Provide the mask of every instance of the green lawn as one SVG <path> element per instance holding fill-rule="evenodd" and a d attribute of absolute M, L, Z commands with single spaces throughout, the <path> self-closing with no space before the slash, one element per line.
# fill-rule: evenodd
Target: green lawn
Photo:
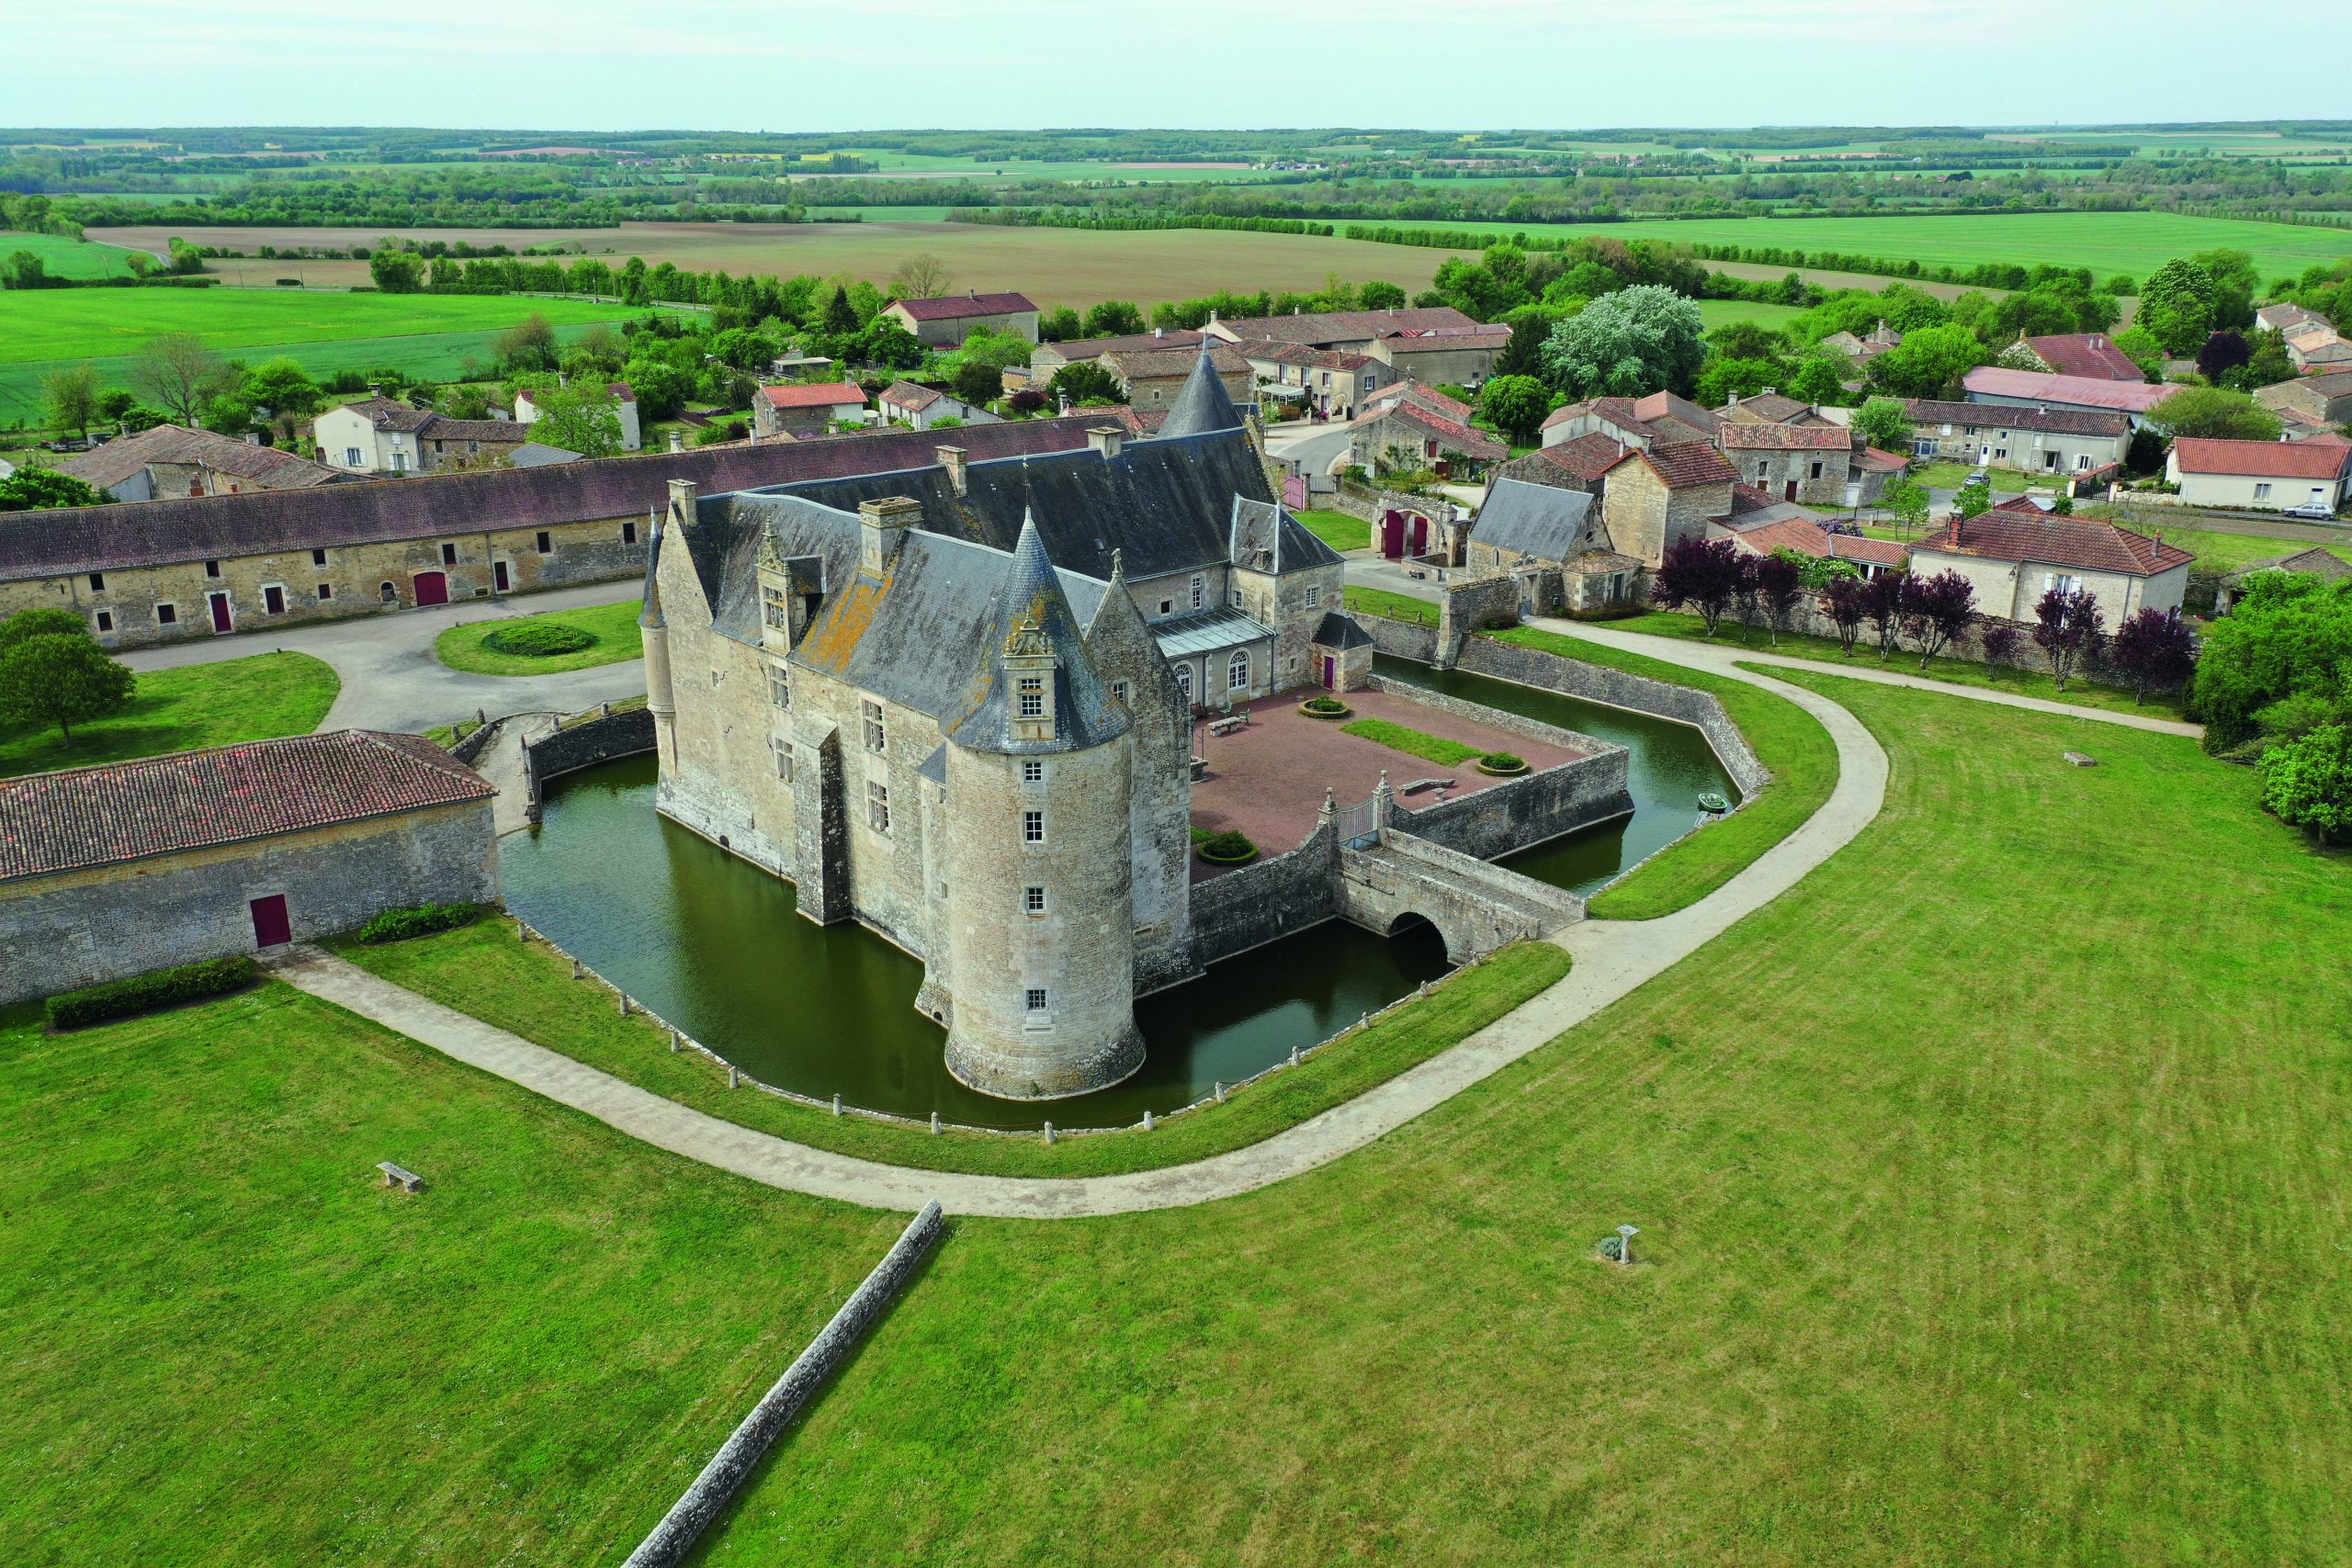
<path fill-rule="evenodd" d="M 20 1011 L 0 1023 L 0 1518 L 20 1563 L 617 1563 L 894 1238 L 904 1220 L 765 1190 L 652 1149 L 275 983 L 204 1006 L 50 1039 Z M 374 1167 L 390 1157 L 426 1178 L 420 1194 L 386 1190 Z"/>
<path fill-rule="evenodd" d="M 1349 610 L 1427 626 L 1436 626 L 1440 615 L 1439 606 L 1431 602 L 1388 591 L 1348 585 L 1343 590 L 1344 605 Z"/>
<path fill-rule="evenodd" d="M 1442 766 L 1450 767 L 1481 755 L 1478 748 L 1380 719 L 1366 718 L 1341 725 L 1342 731 Z"/>
<path fill-rule="evenodd" d="M 1762 302 L 1731 299 L 1702 299 L 1697 301 L 1705 326 L 1710 329 L 1734 322 L 1751 322 L 1774 330 L 1780 329 L 1803 312 L 1798 307 Z"/>
<path fill-rule="evenodd" d="M 453 626 L 435 637 L 435 656 L 445 665 L 468 672 L 504 676 L 524 676 L 554 673 L 642 658 L 641 638 L 637 623 L 642 605 L 634 600 L 620 604 L 548 612 L 533 615 L 485 619 Z M 493 633 L 530 625 L 557 625 L 582 631 L 597 639 L 594 646 L 572 653 L 539 658 L 504 653 L 484 645 L 484 639 Z"/>
<path fill-rule="evenodd" d="M 1646 987 L 1517 1065 L 1343 1161 L 1269 1190 L 1200 1209 L 1071 1224 L 969 1222 L 719 1529 L 707 1562 L 1698 1564 L 2331 1564 L 2352 1534 L 2352 1416 L 2344 1324 L 2352 1314 L 2352 1211 L 2338 1157 L 2352 1100 L 2352 862 L 2320 855 L 2256 808 L 2254 774 L 2202 757 L 2191 740 L 1801 673 L 1865 719 L 1894 761 L 1883 816 L 1806 881 Z M 1643 1227 L 1633 1269 L 1596 1262 L 1590 1247 L 1621 1221 Z"/>
<path fill-rule="evenodd" d="M 2114 518 L 2121 525 L 2162 537 L 2164 541 L 2197 555 L 2200 565 L 2225 573 L 2255 560 L 2295 553 L 2311 547 L 2312 541 L 2230 533 L 2209 532 L 2169 525 L 2171 521 L 2164 510 L 2149 508 L 2135 511 L 2126 510 Z M 2347 560 L 2352 560 L 2352 544 L 2328 544 L 2320 547 Z"/>
<path fill-rule="evenodd" d="M 1818 721 L 1789 700 L 1755 686 L 1524 626 L 1495 634 L 1500 640 L 1710 693 L 1717 698 L 1773 778 L 1736 811 L 1677 841 L 1588 901 L 1588 913 L 1595 919 L 1634 920 L 1653 919 L 1686 907 L 1715 889 L 1804 822 L 1829 797 L 1838 773 L 1835 744 Z"/>
<path fill-rule="evenodd" d="M 330 665 L 308 654 L 281 652 L 140 673 L 134 696 L 124 711 L 75 728 L 71 747 L 61 746 L 56 729 L 0 728 L 0 776 L 95 764 L 211 746 L 310 732 L 320 725 L 339 692 L 340 682 Z"/>
<path fill-rule="evenodd" d="M 0 231 L 0 260 L 19 251 L 31 253 L 41 260 L 48 276 L 79 280 L 130 276 L 128 248 L 46 234 L 34 234 L 13 231 Z"/>
<path fill-rule="evenodd" d="M 1932 462 L 1915 465 L 1909 475 L 1915 481 L 1928 489 L 1956 490 L 1962 487 L 1974 470 L 1968 465 L 1953 462 Z M 2021 470 L 1989 467 L 1985 471 L 1990 488 L 1995 493 L 2023 494 L 2028 487 L 2028 476 Z"/>
<path fill-rule="evenodd" d="M 1899 650 L 1883 663 L 1867 624 L 1849 660 L 1833 638 L 1783 632 L 1774 643 L 1762 629 L 1744 626 L 1727 619 L 1712 640 L 1715 646 L 1738 646 L 1788 657 L 1812 659 L 1842 668 L 1883 669 L 1958 685 L 1999 691 L 2094 708 L 2165 718 L 2181 717 L 2181 704 L 2177 694 L 2153 694 L 2144 701 L 2135 701 L 2132 692 L 2076 676 L 2062 693 L 2046 674 L 2007 667 L 1995 669 L 1971 660 L 1938 656 L 1924 668 L 1916 651 Z M 1703 622 L 1696 616 L 1667 612 L 1649 612 L 1610 624 L 1611 628 L 1689 641 L 1709 642 Z"/>
<path fill-rule="evenodd" d="M 947 1131 L 934 1136 L 919 1129 L 831 1113 L 756 1091 L 727 1089 L 725 1072 L 697 1054 L 668 1052 L 666 1035 L 639 1013 L 623 1020 L 602 986 L 571 980 L 569 965 L 543 943 L 517 942 L 511 920 L 497 920 L 379 948 L 343 941 L 331 944 L 351 961 L 406 987 L 707 1113 L 811 1145 L 908 1166 L 1001 1175 L 1087 1176 L 1165 1168 L 1241 1147 L 1344 1102 L 1466 1037 L 1557 981 L 1569 968 L 1566 953 L 1547 942 L 1519 942 L 1440 981 L 1427 998 L 1408 1002 L 1292 1067 L 1232 1090 L 1226 1103 L 1164 1120 L 1151 1132 L 1065 1137 L 1049 1146 L 1035 1139 Z"/>
<path fill-rule="evenodd" d="M 1367 548 L 1370 543 L 1370 525 L 1368 521 L 1341 512 L 1321 509 L 1299 511 L 1294 514 L 1318 538 L 1337 551 Z"/>

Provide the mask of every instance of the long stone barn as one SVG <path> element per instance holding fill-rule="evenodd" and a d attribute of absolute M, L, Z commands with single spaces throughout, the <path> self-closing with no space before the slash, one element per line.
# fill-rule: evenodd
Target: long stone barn
<path fill-rule="evenodd" d="M 65 609 L 84 617 L 101 644 L 127 648 L 627 578 L 643 573 L 651 517 L 666 504 L 672 479 L 714 493 L 977 460 L 1080 450 L 1109 410 L 1086 414 L 931 433 L 914 431 L 752 444 L 571 463 L 547 468 L 440 475 L 155 502 L 0 514 L 0 616 L 33 607 Z"/>
<path fill-rule="evenodd" d="M 181 964 L 240 953 L 351 929 L 386 908 L 430 903 L 490 902 L 499 898 L 490 784 L 420 736 L 350 730 L 217 748 L 0 781 L 0 1006 Z"/>

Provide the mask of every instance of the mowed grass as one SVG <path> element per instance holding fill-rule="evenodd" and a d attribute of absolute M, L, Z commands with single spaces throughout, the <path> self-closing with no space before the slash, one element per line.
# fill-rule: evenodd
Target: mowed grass
<path fill-rule="evenodd" d="M 754 1090 L 728 1089 L 725 1070 L 699 1054 L 669 1052 L 666 1033 L 639 1014 L 619 1017 L 611 992 L 593 980 L 572 981 L 568 964 L 542 942 L 517 941 L 512 920 L 496 920 L 382 947 L 341 941 L 330 944 L 350 961 L 403 987 L 708 1114 L 803 1144 L 898 1165 L 1005 1176 L 1087 1177 L 1162 1168 L 1241 1148 L 1349 1100 L 1474 1033 L 1559 981 L 1570 967 L 1566 953 L 1545 942 L 1517 942 L 1438 981 L 1427 997 L 1408 1001 L 1288 1068 L 1231 1089 L 1227 1101 L 1163 1120 L 1152 1131 L 1066 1136 L 1048 1147 L 1039 1139 L 946 1130 L 935 1136 L 917 1128 L 830 1113 Z"/>
<path fill-rule="evenodd" d="M 1323 509 L 1310 509 L 1298 512 L 1294 514 L 1319 539 L 1336 550 L 1344 551 L 1367 548 L 1370 542 L 1370 525 L 1368 521 L 1345 513 Z"/>
<path fill-rule="evenodd" d="M 470 672 L 503 676 L 528 676 L 574 671 L 642 657 L 641 637 L 637 623 L 642 605 L 635 600 L 625 603 L 475 621 L 450 627 L 435 637 L 434 655 L 446 666 Z M 503 652 L 486 645 L 485 639 L 495 633 L 537 625 L 560 626 L 582 631 L 597 639 L 594 646 L 571 653 L 546 657 L 532 657 Z"/>
<path fill-rule="evenodd" d="M 306 653 L 277 652 L 207 664 L 139 672 L 133 697 L 122 711 L 74 728 L 71 745 L 62 745 L 57 728 L 0 728 L 0 776 L 93 765 L 164 753 L 311 732 L 322 721 L 341 688 L 332 666 Z"/>
<path fill-rule="evenodd" d="M 2352 1206 L 2337 1157 L 2352 1102 L 2352 872 L 2257 810 L 2253 773 L 2203 758 L 2191 740 L 1801 674 L 1869 723 L 1894 761 L 1882 818 L 1797 887 L 1626 999 L 1363 1151 L 1278 1187 L 1200 1209 L 1062 1225 L 969 1222 L 720 1527 L 703 1561 L 728 1568 L 822 1562 L 1590 1564 L 2332 1563 L 2352 1534 L 2352 1359 L 2341 1326 L 2352 1310 Z M 1631 1269 L 1597 1261 L 1593 1243 L 1623 1222 L 1643 1227 Z M 2065 749 L 2097 752 L 2100 768 L 2066 768 Z"/>
<path fill-rule="evenodd" d="M 127 249 L 54 235 L 28 233 L 17 231 L 0 231 L 0 261 L 18 252 L 28 252 L 40 259 L 49 276 L 82 280 L 130 276 Z"/>
<path fill-rule="evenodd" d="M 1710 329 L 1734 322 L 1749 322 L 1774 330 L 1782 328 L 1803 312 L 1796 307 L 1762 302 L 1729 299 L 1702 299 L 1697 301 L 1704 325 Z"/>
<path fill-rule="evenodd" d="M 2252 562 L 2293 554 L 2316 547 L 2352 561 L 2352 540 L 2339 533 L 2332 542 L 2323 543 L 2313 537 L 2282 538 L 2258 535 L 2214 532 L 2172 526 L 2172 519 L 2164 509 L 2126 510 L 2113 519 L 2121 525 L 2162 538 L 2166 543 L 2193 553 L 2202 567 L 2220 572 L 2234 570 Z"/>
<path fill-rule="evenodd" d="M 1920 485 L 1932 490 L 1956 490 L 1962 487 L 1975 470 L 1971 466 L 1954 462 L 1930 462 L 1915 465 L 1908 476 Z M 1997 494 L 2023 494 L 2029 487 L 2030 476 L 2021 470 L 1989 466 L 1984 471 L 1989 488 Z"/>
<path fill-rule="evenodd" d="M 0 1027 L 0 1517 L 17 1562 L 525 1564 L 619 1562 L 888 1245 L 904 1220 L 772 1191 L 647 1147 L 275 982 L 235 998 L 58 1037 L 45 1037 L 22 1009 Z M 422 1193 L 388 1191 L 375 1164 L 389 1157 L 425 1176 Z"/>

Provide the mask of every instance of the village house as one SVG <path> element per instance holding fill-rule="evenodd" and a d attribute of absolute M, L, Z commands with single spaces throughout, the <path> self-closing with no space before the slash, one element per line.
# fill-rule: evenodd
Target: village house
<path fill-rule="evenodd" d="M 922 344 L 929 347 L 956 347 L 976 331 L 1020 336 L 1035 344 L 1039 340 L 1039 312 L 1037 307 L 1018 292 L 971 293 L 892 301 L 880 313 L 894 318 Z"/>
<path fill-rule="evenodd" d="M 1370 355 L 1376 340 L 1403 333 L 1476 329 L 1482 325 L 1462 311 L 1449 307 L 1402 307 L 1380 310 L 1305 313 L 1222 321 L 1214 313 L 1202 330 L 1230 344 L 1251 340 L 1284 343 Z"/>
<path fill-rule="evenodd" d="M 1148 333 L 1060 342 L 1040 343 L 1033 352 L 1030 362 L 1022 378 L 1023 383 L 1044 390 L 1057 372 L 1068 365 L 1095 361 L 1106 353 L 1154 349 L 1195 348 L 1204 340 L 1201 333 L 1181 329 L 1155 329 Z"/>
<path fill-rule="evenodd" d="M 633 389 L 626 382 L 607 383 L 607 389 L 615 400 L 621 430 L 620 450 L 625 453 L 641 450 L 642 441 L 640 420 Z M 515 423 L 527 427 L 540 417 L 541 412 L 532 389 L 526 388 L 517 390 L 514 410 Z"/>
<path fill-rule="evenodd" d="M 2013 346 L 2048 373 L 2084 378 L 2143 383 L 2148 378 L 2136 362 L 2116 346 L 2111 337 L 2102 333 L 2027 336 L 2021 333 Z"/>
<path fill-rule="evenodd" d="M 1784 501 L 1814 505 L 1838 506 L 1847 503 L 1853 448 L 1851 433 L 1839 424 L 1770 423 L 1727 420 L 1716 431 L 1715 445 L 1744 482 Z"/>
<path fill-rule="evenodd" d="M 447 470 L 495 467 L 529 439 L 522 425 L 509 419 L 460 420 L 379 395 L 322 412 L 311 423 L 319 460 L 327 467 L 370 477 L 396 477 Z"/>
<path fill-rule="evenodd" d="M 852 382 L 765 385 L 759 387 L 752 402 L 753 433 L 760 437 L 784 436 L 796 439 L 830 433 L 837 424 L 864 424 L 866 421 L 866 400 L 864 389 Z"/>
<path fill-rule="evenodd" d="M 1136 347 L 1105 351 L 1095 361 L 1119 382 L 1126 404 L 1141 415 L 1170 408 L 1177 401 L 1204 351 L 1227 397 L 1241 404 L 1252 401 L 1252 376 L 1250 364 L 1238 349 L 1218 342 L 1201 348 Z"/>
<path fill-rule="evenodd" d="M 2181 607 L 2194 555 L 2160 540 L 2098 519 L 2045 512 L 2029 498 L 2020 495 L 1967 520 L 1953 514 L 1943 531 L 1911 545 L 1911 571 L 1927 576 L 1955 570 L 1973 584 L 1977 607 L 1986 615 L 2030 623 L 2042 596 L 2052 591 L 2093 592 L 2106 624 L 2112 628 L 2144 606 L 2161 611 Z"/>
<path fill-rule="evenodd" d="M 2284 333 L 2302 330 L 2314 325 L 2333 330 L 2334 323 L 2326 317 L 2298 304 L 2281 302 L 2264 306 L 2256 311 L 2257 330 Z"/>
<path fill-rule="evenodd" d="M 1250 366 L 1257 390 L 1289 406 L 1295 415 L 1343 420 L 1353 419 L 1366 397 L 1398 381 L 1398 373 L 1387 361 L 1364 354 L 1270 340 L 1243 340 L 1235 345 Z"/>
<path fill-rule="evenodd" d="M 1968 370 L 1962 379 L 1966 401 L 1992 406 L 2033 408 L 2126 415 L 2134 429 L 2146 426 L 2152 410 L 2178 388 L 2171 386 L 2056 375 L 1987 366 Z"/>
<path fill-rule="evenodd" d="M 2352 470 L 2352 445 L 2335 441 L 2276 442 L 2184 437 L 2176 442 L 2167 458 L 2166 476 L 2185 504 L 2282 510 L 2315 506 L 2333 513 L 2346 504 L 2348 470 Z"/>
<path fill-rule="evenodd" d="M 1510 456 L 1509 445 L 1469 425 L 1470 405 L 1414 383 L 1403 382 L 1378 392 L 1350 424 L 1350 462 L 1374 475 L 1430 469 L 1455 479 L 1472 479 Z"/>
<path fill-rule="evenodd" d="M 2333 326 L 2319 322 L 2312 322 L 2284 333 L 2285 346 L 2290 362 L 2300 372 L 2314 373 L 2352 367 L 2352 345 L 2344 342 Z"/>
<path fill-rule="evenodd" d="M 1723 422 L 1721 416 L 1671 392 L 1661 390 L 1638 399 L 1607 396 L 1566 405 L 1551 412 L 1539 427 L 1542 446 L 1558 446 L 1590 434 L 1602 434 L 1635 450 L 1690 442 L 1710 443 Z"/>
<path fill-rule="evenodd" d="M 2132 424 L 2125 413 L 2056 406 L 2038 407 L 1935 400 L 1905 400 L 1905 407 L 1913 426 L 1913 457 L 2019 470 L 2056 478 L 2089 478 L 2120 468 L 2130 445 Z"/>
<path fill-rule="evenodd" d="M 2338 428 L 2352 423 L 2352 369 L 2301 377 L 2257 389 L 2253 395 L 2258 403 L 2309 431 Z"/>
<path fill-rule="evenodd" d="M 0 1006 L 179 964 L 257 951 L 354 929 L 385 908 L 432 903 L 489 903 L 499 897 L 490 784 L 423 736 L 350 730 L 255 742 L 0 780 L 0 953 L 40 955 L 40 962 L 0 964 Z"/>
<path fill-rule="evenodd" d="M 1900 542 L 1830 531 L 1802 506 L 1782 502 L 1774 503 L 1745 485 L 1736 490 L 1733 514 L 1722 522 L 1710 522 L 1707 537 L 1729 540 L 1740 553 L 1761 557 L 1785 550 L 1811 558 L 1846 560 L 1867 580 L 1883 571 L 1905 570 L 1909 550 Z"/>
<path fill-rule="evenodd" d="M 1496 471 L 1496 478 L 1599 494 L 1604 475 L 1629 449 L 1624 442 L 1596 430 L 1555 445 L 1546 445 L 1503 464 Z"/>
<path fill-rule="evenodd" d="M 1641 602 L 1651 573 L 1676 543 L 1708 536 L 1711 525 L 1732 515 L 1736 477 L 1723 455 L 1706 442 L 1682 442 L 1644 450 L 1611 443 L 1616 457 L 1601 470 L 1598 491 L 1498 475 L 1464 542 L 1464 563 L 1475 569 L 1508 571 L 1520 579 L 1522 608 L 1539 610 L 1555 600 L 1570 613 L 1588 613 Z M 1544 581 L 1556 572 L 1556 590 Z"/>
<path fill-rule="evenodd" d="M 886 388 L 875 400 L 884 422 L 920 430 L 930 429 L 949 419 L 962 425 L 999 423 L 1000 416 L 966 402 L 943 390 L 901 379 Z"/>
<path fill-rule="evenodd" d="M 2250 561 L 2222 578 L 2216 591 L 2216 615 L 2227 615 L 2252 579 L 2266 573 L 2287 572 L 2313 574 L 2332 581 L 2352 577 L 2352 563 L 2329 549 L 2316 547 Z"/>
<path fill-rule="evenodd" d="M 1426 383 L 1459 386 L 1475 389 L 1491 375 L 1494 358 L 1509 346 L 1512 330 L 1500 324 L 1460 327 L 1430 327 L 1387 333 L 1373 340 L 1365 353 L 1389 367 L 1396 378 L 1411 378 Z"/>
<path fill-rule="evenodd" d="M 819 477 L 885 472 L 933 462 L 1036 454 L 1085 447 L 1089 428 L 1123 411 L 1097 410 L 1086 417 L 1012 422 L 958 431 L 953 449 L 917 431 L 735 445 L 536 468 L 432 475 L 395 484 L 350 483 L 128 504 L 0 513 L 0 616 L 30 607 L 62 608 L 83 616 L 104 645 L 130 647 L 625 578 L 643 570 L 646 531 L 675 477 L 712 490 L 748 490 Z"/>
<path fill-rule="evenodd" d="M 1723 407 L 1713 412 L 1718 423 L 1790 424 L 1820 426 L 1839 423 L 1827 417 L 1819 407 L 1779 393 L 1776 388 L 1767 387 L 1760 392 L 1745 397 L 1734 392 Z"/>
<path fill-rule="evenodd" d="M 1865 370 L 1871 361 L 1902 343 L 1904 334 L 1891 328 L 1884 320 L 1880 320 L 1869 333 L 1859 335 L 1844 330 L 1822 338 L 1818 345 L 1824 351 L 1845 358 L 1858 374 Z"/>
<path fill-rule="evenodd" d="M 243 439 L 164 423 L 143 432 L 124 434 L 56 465 L 59 470 L 127 502 L 236 493 L 246 491 L 306 488 L 344 479 L 345 474 L 287 451 L 259 445 L 257 438 Z"/>

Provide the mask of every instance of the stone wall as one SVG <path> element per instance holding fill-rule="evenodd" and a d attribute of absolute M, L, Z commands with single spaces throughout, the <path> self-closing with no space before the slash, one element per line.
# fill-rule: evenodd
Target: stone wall
<path fill-rule="evenodd" d="M 1630 752 L 1613 745 L 1599 754 L 1553 767 L 1419 809 L 1408 809 L 1400 799 L 1391 825 L 1445 848 L 1482 861 L 1505 855 L 1582 829 L 1631 814 L 1634 806 L 1628 788 Z"/>
<path fill-rule="evenodd" d="M 1339 897 L 1340 915 L 1353 924 L 1385 936 L 1403 916 L 1417 915 L 1437 927 L 1450 961 L 1470 964 L 1512 941 L 1538 938 L 1583 918 L 1583 903 L 1575 895 L 1393 829 L 1383 833 L 1376 846 L 1340 851 Z"/>
<path fill-rule="evenodd" d="M 1203 964 L 1211 964 L 1314 926 L 1338 914 L 1336 831 L 1329 822 L 1319 824 L 1301 846 L 1283 855 L 1263 859 L 1194 885 L 1191 892 L 1191 917 L 1196 953 Z"/>
<path fill-rule="evenodd" d="M 1549 746 L 1582 754 L 1621 749 L 1593 737 L 1409 682 L 1387 681 L 1374 674 L 1365 682 L 1368 689 L 1392 693 L 1421 705 L 1465 718 Z"/>
<path fill-rule="evenodd" d="M 256 951 L 249 901 L 283 894 L 294 940 L 304 941 L 353 929 L 383 909 L 428 903 L 498 901 L 491 802 L 401 813 L 325 829 L 12 883 L 0 895 L 0 954 L 40 954 L 39 964 L 0 964 L 0 1005 L 187 963 Z"/>
<path fill-rule="evenodd" d="M 559 729 L 526 747 L 532 777 L 539 784 L 567 773 L 655 750 L 655 728 L 651 710 L 640 706 L 590 719 Z"/>
<path fill-rule="evenodd" d="M 1351 615 L 1371 636 L 1377 652 L 1430 664 L 1434 660 L 1438 636 L 1436 628 L 1427 625 L 1404 622 L 1367 612 L 1351 611 Z"/>
<path fill-rule="evenodd" d="M 1521 614 L 1521 589 L 1519 581 L 1507 573 L 1489 577 L 1453 581 L 1444 584 L 1433 662 L 1438 669 L 1453 668 L 1464 642 L 1476 631 L 1496 624 L 1516 625 Z"/>

